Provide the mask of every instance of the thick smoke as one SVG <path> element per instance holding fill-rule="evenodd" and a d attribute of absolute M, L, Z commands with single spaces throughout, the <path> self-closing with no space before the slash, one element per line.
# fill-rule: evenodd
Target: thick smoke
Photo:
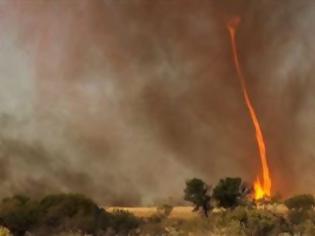
<path fill-rule="evenodd" d="M 1 1 L 0 10 L 0 66 L 1 84 L 0 88 L 1 166 L 1 196 L 25 192 L 35 195 L 54 192 L 78 192 L 85 193 L 104 204 L 146 204 L 168 197 L 180 198 L 185 180 L 194 176 L 201 177 L 212 183 L 225 176 L 241 176 L 251 183 L 260 171 L 260 166 L 253 128 L 244 103 L 232 61 L 228 34 L 225 25 L 230 16 L 241 15 L 242 21 L 238 34 L 241 58 L 252 98 L 265 133 L 275 191 L 285 194 L 307 191 L 315 184 L 312 173 L 315 164 L 314 131 L 315 114 L 314 109 L 313 55 L 314 48 L 312 44 L 315 35 L 312 29 L 313 15 L 315 5 L 312 0 L 294 1 L 240 1 L 208 1 L 174 0 L 170 1 L 122 0 L 14 1 Z"/>

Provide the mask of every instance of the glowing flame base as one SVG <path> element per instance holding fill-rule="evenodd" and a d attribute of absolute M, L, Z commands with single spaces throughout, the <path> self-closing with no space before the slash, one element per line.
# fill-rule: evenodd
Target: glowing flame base
<path fill-rule="evenodd" d="M 240 22 L 240 17 L 235 17 L 228 23 L 227 27 L 230 34 L 232 50 L 233 54 L 233 58 L 237 73 L 241 86 L 245 103 L 248 109 L 253 125 L 255 129 L 256 139 L 258 147 L 262 169 L 262 183 L 258 177 L 254 184 L 254 192 L 255 190 L 254 196 L 256 200 L 258 200 L 266 197 L 270 197 L 271 193 L 271 180 L 269 168 L 267 160 L 265 143 L 263 133 L 258 119 L 253 105 L 250 98 L 247 87 L 245 77 L 242 70 L 240 65 L 236 42 L 236 30 Z"/>
<path fill-rule="evenodd" d="M 260 181 L 259 177 L 257 177 L 256 181 L 254 183 L 254 199 L 257 200 L 262 199 L 266 197 L 269 197 L 270 195 L 271 194 L 267 194 L 264 189 Z"/>

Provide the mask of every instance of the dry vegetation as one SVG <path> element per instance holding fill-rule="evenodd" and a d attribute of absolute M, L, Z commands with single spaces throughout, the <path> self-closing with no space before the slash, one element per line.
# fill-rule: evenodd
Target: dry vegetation
<path fill-rule="evenodd" d="M 153 216 L 157 211 L 157 207 L 109 207 L 105 209 L 109 212 L 112 212 L 116 210 L 122 210 L 130 212 L 136 216 L 139 217 L 148 218 Z M 169 218 L 180 219 L 190 219 L 195 217 L 199 217 L 198 213 L 192 211 L 194 207 L 182 206 L 176 206 L 178 207 L 174 207 L 170 215 L 169 214 Z"/>
<path fill-rule="evenodd" d="M 49 195 L 39 199 L 33 199 L 19 195 L 4 199 L 0 203 L 0 236 L 109 236 L 291 236 L 315 236 L 315 199 L 313 195 L 305 194 L 292 197 L 286 200 L 272 199 L 264 199 L 259 202 L 251 200 L 240 178 L 226 178 L 218 183 L 211 193 L 203 181 L 196 179 L 187 181 L 184 193 L 186 201 L 191 202 L 193 207 L 181 206 L 174 207 L 167 204 L 162 204 L 156 207 L 117 207 L 101 208 L 90 199 L 78 194 L 65 194 Z"/>
<path fill-rule="evenodd" d="M 194 212 L 192 207 L 172 207 L 168 205 L 164 205 L 157 207 L 112 207 L 104 209 L 99 208 L 90 200 L 80 195 L 54 195 L 46 197 L 39 201 L 35 201 L 19 196 L 3 200 L 0 205 L 0 216 L 3 226 L 0 230 L 0 236 L 24 235 L 33 236 L 85 236 L 89 235 L 102 236 L 291 236 L 310 236 L 315 235 L 315 223 L 314 198 L 310 195 L 302 195 L 294 197 L 281 203 L 274 203 L 245 206 L 240 205 L 234 208 L 221 209 L 212 209 L 208 218 L 203 216 L 202 211 Z"/>

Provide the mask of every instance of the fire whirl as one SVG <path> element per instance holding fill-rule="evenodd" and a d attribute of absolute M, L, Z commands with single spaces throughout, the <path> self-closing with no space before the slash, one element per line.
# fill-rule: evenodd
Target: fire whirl
<path fill-rule="evenodd" d="M 266 148 L 263 133 L 253 105 L 250 98 L 248 91 L 244 74 L 241 68 L 236 42 L 236 31 L 238 26 L 240 22 L 240 18 L 235 16 L 227 25 L 230 35 L 233 57 L 233 59 L 238 77 L 240 82 L 245 103 L 248 109 L 253 125 L 255 129 L 256 139 L 258 147 L 260 157 L 262 172 L 262 182 L 258 176 L 254 184 L 254 189 L 255 199 L 258 200 L 266 197 L 270 197 L 271 193 L 271 184 L 272 186 L 269 168 L 266 153 Z"/>

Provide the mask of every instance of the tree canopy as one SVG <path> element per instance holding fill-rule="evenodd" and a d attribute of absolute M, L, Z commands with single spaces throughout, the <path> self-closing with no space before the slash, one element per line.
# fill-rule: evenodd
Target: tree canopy
<path fill-rule="evenodd" d="M 194 178 L 187 181 L 186 182 L 186 187 L 184 191 L 185 194 L 184 199 L 187 201 L 192 202 L 195 206 L 194 211 L 196 211 L 200 209 L 201 208 L 205 215 L 206 216 L 208 216 L 208 212 L 210 209 L 210 203 L 211 197 L 209 193 L 209 186 L 204 182 L 200 179 Z"/>
<path fill-rule="evenodd" d="M 242 203 L 248 194 L 249 194 L 250 190 L 242 180 L 241 178 L 233 178 L 227 177 L 229 178 L 221 179 L 218 183 L 213 190 L 213 197 L 217 202 L 219 207 L 229 208 L 233 208 Z"/>

